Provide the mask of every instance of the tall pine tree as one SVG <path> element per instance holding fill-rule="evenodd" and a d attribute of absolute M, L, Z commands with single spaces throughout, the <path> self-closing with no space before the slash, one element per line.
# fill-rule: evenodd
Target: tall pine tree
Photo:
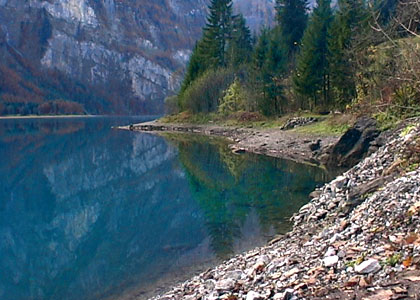
<path fill-rule="evenodd" d="M 227 60 L 228 65 L 236 67 L 242 64 L 249 62 L 252 52 L 252 40 L 251 33 L 249 29 L 246 24 L 246 20 L 244 19 L 243 15 L 240 14 L 233 17 L 231 39 L 229 40 L 227 54 L 228 55 Z"/>
<path fill-rule="evenodd" d="M 292 56 L 299 48 L 300 43 L 304 32 L 307 25 L 308 15 L 308 0 L 276 0 L 276 17 L 281 33 L 280 31 L 287 52 L 289 56 Z"/>
<path fill-rule="evenodd" d="M 232 11 L 232 0 L 212 0 L 209 6 L 209 13 L 206 25 L 203 29 L 203 38 L 197 42 L 189 61 L 184 79 L 180 89 L 180 97 L 191 84 L 208 70 L 232 66 L 236 67 L 241 64 L 249 62 L 252 51 L 252 38 L 249 29 L 246 25 L 246 22 L 242 15 L 233 16 Z"/>
<path fill-rule="evenodd" d="M 207 64 L 202 51 L 201 40 L 196 43 L 196 44 L 193 50 L 188 63 L 186 72 L 181 86 L 180 93 L 181 94 L 189 87 L 191 83 L 201 75 L 202 75 L 207 68 Z"/>
<path fill-rule="evenodd" d="M 253 73 L 254 87 L 257 94 L 257 108 L 265 115 L 277 115 L 283 112 L 284 103 L 282 79 L 285 69 L 285 56 L 283 48 L 281 46 L 281 35 L 278 28 L 270 31 L 266 29 L 263 29 L 255 49 L 252 66 L 253 66 Z"/>
<path fill-rule="evenodd" d="M 225 67 L 227 64 L 227 59 L 226 54 L 228 47 L 229 40 L 232 38 L 233 23 L 232 6 L 232 0 L 211 0 L 211 3 L 209 7 L 209 15 L 207 19 L 207 24 L 203 32 L 202 51 L 210 66 L 215 67 Z"/>
<path fill-rule="evenodd" d="M 338 0 L 338 10 L 332 23 L 329 33 L 328 45 L 329 49 L 329 56 L 330 76 L 332 96 L 338 105 L 342 107 L 356 97 L 355 68 L 353 64 L 354 60 L 354 49 L 352 49 L 355 36 L 361 31 L 367 12 L 364 6 L 364 0 Z"/>
<path fill-rule="evenodd" d="M 295 92 L 310 101 L 310 106 L 321 106 L 325 108 L 330 104 L 329 89 L 330 80 L 329 75 L 328 50 L 328 34 L 331 22 L 333 17 L 330 0 L 318 0 L 315 8 L 311 16 L 303 36 L 301 50 L 297 58 L 297 67 L 293 79 L 295 87 Z"/>

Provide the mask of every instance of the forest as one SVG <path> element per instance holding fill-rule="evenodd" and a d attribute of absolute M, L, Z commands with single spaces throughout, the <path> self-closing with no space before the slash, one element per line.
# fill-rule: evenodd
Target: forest
<path fill-rule="evenodd" d="M 232 10 L 232 0 L 212 0 L 209 6 L 209 13 L 202 37 L 196 44 L 190 59 L 180 91 L 176 95 L 166 98 L 167 110 L 173 114 L 180 113 L 186 115 L 215 115 L 226 118 L 250 119 L 264 117 L 275 117 L 301 111 L 307 111 L 324 114 L 331 112 L 350 112 L 370 114 L 382 122 L 392 122 L 396 119 L 406 118 L 420 114 L 420 41 L 419 37 L 420 21 L 420 0 L 340 0 L 333 4 L 328 0 L 318 0 L 312 9 L 307 0 L 276 0 L 276 25 L 272 28 L 264 28 L 257 34 L 251 34 L 242 15 L 235 15 Z"/>

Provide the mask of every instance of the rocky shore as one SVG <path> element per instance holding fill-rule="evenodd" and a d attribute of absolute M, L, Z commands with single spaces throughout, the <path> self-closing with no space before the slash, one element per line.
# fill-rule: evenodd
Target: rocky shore
<path fill-rule="evenodd" d="M 234 257 L 220 265 L 203 273 L 180 285 L 163 295 L 153 298 L 158 299 L 244 299 L 248 300 L 277 299 L 365 299 L 373 300 L 400 299 L 418 299 L 420 294 L 420 127 L 418 119 L 412 126 L 407 125 L 387 135 L 384 146 L 342 175 L 311 194 L 312 200 L 291 218 L 295 226 L 292 231 L 271 241 L 268 245 Z"/>

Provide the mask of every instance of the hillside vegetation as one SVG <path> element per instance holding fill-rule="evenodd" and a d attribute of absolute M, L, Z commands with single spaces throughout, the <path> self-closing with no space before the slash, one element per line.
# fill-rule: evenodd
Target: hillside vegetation
<path fill-rule="evenodd" d="M 324 114 L 332 111 L 341 113 L 368 114 L 376 117 L 383 127 L 391 126 L 401 119 L 420 115 L 420 48 L 419 25 L 420 13 L 418 0 L 339 0 L 333 10 L 330 0 L 318 0 L 313 10 L 309 10 L 307 0 L 276 0 L 276 25 L 272 28 L 264 28 L 257 37 L 251 35 L 243 17 L 232 13 L 232 3 L 228 0 L 214 0 L 210 3 L 207 23 L 203 30 L 203 38 L 197 42 L 190 60 L 180 91 L 175 95 L 166 99 L 167 110 L 171 115 L 182 114 L 166 118 L 167 121 L 193 122 L 208 121 L 225 122 L 229 120 L 250 122 L 277 119 L 285 115 L 307 111 Z"/>

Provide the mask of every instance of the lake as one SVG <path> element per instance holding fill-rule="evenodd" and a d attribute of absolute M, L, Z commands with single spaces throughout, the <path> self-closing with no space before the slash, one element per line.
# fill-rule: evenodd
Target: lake
<path fill-rule="evenodd" d="M 193 274 L 235 254 L 263 244 L 275 235 L 290 230 L 289 217 L 308 201 L 308 195 L 314 188 L 331 178 L 321 169 L 288 161 L 250 154 L 232 154 L 224 140 L 184 134 L 159 136 L 150 134 L 113 130 L 111 126 L 128 124 L 152 119 L 147 117 L 129 118 L 99 118 L 0 120 L 0 300 L 54 299 L 119 299 L 146 298 Z"/>

